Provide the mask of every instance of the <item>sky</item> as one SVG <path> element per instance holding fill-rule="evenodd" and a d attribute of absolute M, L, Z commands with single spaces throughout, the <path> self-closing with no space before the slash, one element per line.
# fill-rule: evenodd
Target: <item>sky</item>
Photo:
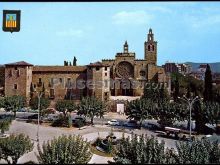
<path fill-rule="evenodd" d="M 129 47 L 129 51 L 136 53 L 136 59 L 144 59 L 144 43 L 147 39 L 149 28 L 153 28 L 154 38 L 158 43 L 158 65 L 162 65 L 167 61 L 180 63 L 185 62 L 220 62 L 220 2 L 0 2 L 0 9 L 1 11 L 0 22 L 2 26 L 3 10 L 21 10 L 21 27 L 20 32 L 13 33 L 0 31 L 0 64 L 3 64 L 20 61 L 25 61 L 37 65 L 63 65 L 63 60 L 72 61 L 75 55 L 77 59 L 77 65 L 86 65 L 92 62 L 100 61 L 103 59 L 114 59 L 116 54 L 123 51 L 123 43 L 127 40 Z"/>

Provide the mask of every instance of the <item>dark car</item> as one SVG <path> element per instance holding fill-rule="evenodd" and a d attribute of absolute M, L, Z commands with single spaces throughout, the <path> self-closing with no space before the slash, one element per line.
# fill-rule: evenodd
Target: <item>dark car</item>
<path fill-rule="evenodd" d="M 34 114 L 29 116 L 28 115 L 28 119 L 38 119 L 38 114 Z"/>
<path fill-rule="evenodd" d="M 82 116 L 78 116 L 72 119 L 73 124 L 74 123 L 76 123 L 76 121 L 80 121 L 79 120 L 83 122 L 86 122 L 86 118 Z"/>
<path fill-rule="evenodd" d="M 129 121 L 124 123 L 124 126 L 129 127 L 139 128 L 139 126 L 135 120 L 131 120 Z"/>
<path fill-rule="evenodd" d="M 74 123 L 74 126 L 81 127 L 85 125 L 86 125 L 86 118 L 82 116 L 78 116 L 73 119 L 72 120 L 73 125 Z"/>

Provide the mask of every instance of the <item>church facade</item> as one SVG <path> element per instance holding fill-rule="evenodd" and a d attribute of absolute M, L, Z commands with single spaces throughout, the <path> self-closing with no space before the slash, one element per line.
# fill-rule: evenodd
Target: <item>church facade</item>
<path fill-rule="evenodd" d="M 94 96 L 106 101 L 112 96 L 141 96 L 143 93 L 143 87 L 146 82 L 167 83 L 167 77 L 163 68 L 158 66 L 157 65 L 157 43 L 154 39 L 154 34 L 150 28 L 144 45 L 144 59 L 136 59 L 136 54 L 133 52 L 129 52 L 129 46 L 126 40 L 123 48 L 123 52 L 115 54 L 115 59 L 103 59 L 102 61 L 83 66 L 41 66 L 33 65 L 23 61 L 4 65 L 4 73 L 5 79 L 3 84 L 1 84 L 4 88 L 4 96 L 21 95 L 27 97 L 27 103 L 31 96 L 36 96 L 40 91 L 44 91 L 45 96 L 49 98 L 55 102 L 61 99 L 69 99 L 79 101 L 82 97 L 89 96 Z"/>

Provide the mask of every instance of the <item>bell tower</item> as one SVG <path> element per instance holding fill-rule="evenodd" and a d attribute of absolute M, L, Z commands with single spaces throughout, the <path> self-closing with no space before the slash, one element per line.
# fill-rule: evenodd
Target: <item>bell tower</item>
<path fill-rule="evenodd" d="M 145 46 L 144 45 L 145 53 L 145 60 L 149 61 L 147 62 L 154 65 L 157 65 L 157 43 L 158 42 L 154 41 L 154 33 L 153 35 L 152 30 L 150 27 L 147 39 L 147 42 L 146 40 L 144 44 Z"/>

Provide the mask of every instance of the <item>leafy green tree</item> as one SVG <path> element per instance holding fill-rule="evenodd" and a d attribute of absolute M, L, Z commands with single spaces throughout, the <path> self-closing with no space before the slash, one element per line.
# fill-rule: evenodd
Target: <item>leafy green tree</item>
<path fill-rule="evenodd" d="M 173 126 L 174 122 L 179 121 L 183 121 L 187 118 L 188 114 L 187 108 L 186 105 L 173 102 L 172 103 L 168 102 L 160 102 L 156 108 L 156 110 L 154 110 L 158 113 L 156 115 L 159 120 L 158 121 L 159 124 L 164 127 L 167 126 Z"/>
<path fill-rule="evenodd" d="M 88 117 L 91 118 L 91 122 L 92 126 L 94 124 L 93 121 L 95 116 L 98 117 L 103 118 L 103 116 L 106 111 L 106 105 L 102 101 L 97 98 L 92 96 L 93 97 L 88 97 L 82 98 L 82 99 L 78 107 L 78 112 L 76 112 L 80 115 L 83 115 Z"/>
<path fill-rule="evenodd" d="M 137 120 L 135 121 L 140 121 L 140 126 L 142 126 L 142 122 L 147 119 L 152 119 L 153 116 L 154 118 L 155 111 L 154 104 L 151 100 L 142 98 L 143 99 L 140 99 L 134 100 L 128 103 L 128 107 L 126 112 L 127 118 Z"/>
<path fill-rule="evenodd" d="M 206 123 L 209 123 L 209 113 L 211 113 L 207 111 L 208 106 L 207 106 L 206 102 L 205 104 L 200 101 L 196 101 L 193 105 L 192 114 L 192 119 L 195 120 L 195 130 L 199 133 L 205 133 L 205 128 Z"/>
<path fill-rule="evenodd" d="M 116 164 L 211 164 L 220 164 L 220 149 L 217 141 L 211 142 L 207 139 L 197 140 L 190 142 L 180 142 L 180 141 L 176 143 L 176 147 L 177 151 L 173 149 L 168 149 L 170 148 L 165 149 L 165 145 L 164 141 L 160 142 L 154 137 L 150 137 L 142 135 L 138 138 L 137 135 L 132 134 L 131 138 L 129 137 L 125 138 L 124 135 L 118 144 L 116 152 L 113 158 Z M 109 162 L 112 163 L 114 162 Z"/>
<path fill-rule="evenodd" d="M 4 134 L 5 131 L 9 130 L 10 125 L 12 121 L 12 118 L 11 117 L 7 117 L 3 119 L 0 119 L 0 126 L 1 134 Z"/>
<path fill-rule="evenodd" d="M 213 88 L 212 81 L 212 74 L 211 69 L 208 63 L 207 65 L 205 74 L 205 78 L 204 91 L 204 96 L 203 94 L 204 98 L 204 101 L 213 101 L 213 97 L 212 88 Z"/>
<path fill-rule="evenodd" d="M 165 159 L 166 156 L 164 147 L 165 145 L 164 141 L 160 142 L 154 137 L 152 136 L 150 137 L 142 135 L 139 137 L 139 141 L 137 135 L 132 134 L 131 138 L 129 137 L 125 138 L 124 135 L 118 144 L 116 152 L 114 158 L 113 158 L 116 164 L 120 163 L 139 164 L 160 164 L 164 163 Z"/>
<path fill-rule="evenodd" d="M 173 96 L 175 103 L 178 99 L 179 95 L 179 81 L 177 78 L 174 83 L 174 92 Z"/>
<path fill-rule="evenodd" d="M 4 108 L 4 97 L 0 97 L 0 108 Z"/>
<path fill-rule="evenodd" d="M 4 98 L 4 107 L 6 111 L 10 111 L 14 112 L 14 117 L 16 117 L 16 114 L 17 110 L 18 110 L 24 107 L 25 105 L 25 98 L 21 96 L 16 96 L 16 95 L 14 96 L 8 96 Z"/>
<path fill-rule="evenodd" d="M 176 164 L 201 164 L 220 163 L 220 149 L 219 149 L 217 141 L 212 143 L 209 140 L 205 139 L 203 140 L 196 140 L 190 143 L 191 142 L 180 142 L 176 144 L 177 148 L 177 154 L 173 155 Z"/>
<path fill-rule="evenodd" d="M 39 163 L 44 164 L 83 164 L 88 163 L 91 158 L 92 154 L 90 151 L 90 143 L 86 141 L 79 135 L 73 135 L 65 136 L 67 135 L 63 135 L 56 138 L 52 140 L 47 142 L 48 143 L 43 142 L 42 149 L 38 144 L 38 149 L 39 155 L 37 155 L 37 156 Z"/>
<path fill-rule="evenodd" d="M 206 102 L 205 105 L 204 110 L 208 111 L 206 113 L 206 114 L 203 115 L 206 115 L 207 113 L 207 116 L 210 124 L 214 125 L 215 123 L 216 125 L 219 124 L 220 120 L 220 104 L 216 102 Z"/>
<path fill-rule="evenodd" d="M 43 110 L 48 108 L 50 104 L 50 100 L 47 98 L 41 97 L 40 100 L 40 110 Z M 30 100 L 30 107 L 33 109 L 38 109 L 38 97 L 34 97 L 34 98 Z"/>
<path fill-rule="evenodd" d="M 16 164 L 19 158 L 24 155 L 24 154 L 29 152 L 33 150 L 33 143 L 31 143 L 31 141 L 29 137 L 24 135 L 25 134 L 21 134 L 17 135 L 10 135 L 9 137 L 5 138 L 1 138 L 0 140 L 0 144 L 1 158 L 8 162 L 8 164 Z M 10 159 L 11 157 L 12 161 L 11 163 Z"/>
<path fill-rule="evenodd" d="M 67 114 L 67 112 L 70 112 L 75 110 L 76 106 L 72 100 L 58 100 L 56 103 L 56 108 L 58 111 L 63 113 L 65 117 Z"/>
<path fill-rule="evenodd" d="M 147 83 L 144 88 L 144 94 L 142 98 L 148 99 L 154 102 L 158 102 L 165 101 L 169 100 L 169 98 L 167 90 L 164 85 L 165 84 L 153 83 Z"/>

